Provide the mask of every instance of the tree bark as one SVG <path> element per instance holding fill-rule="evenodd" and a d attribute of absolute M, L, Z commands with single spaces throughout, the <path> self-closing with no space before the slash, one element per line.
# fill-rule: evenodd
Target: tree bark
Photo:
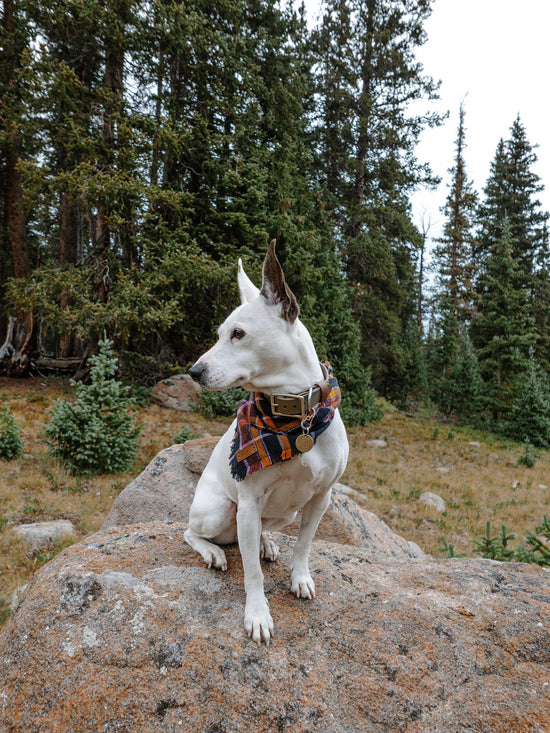
<path fill-rule="evenodd" d="M 6 220 L 9 232 L 9 241 L 15 278 L 28 279 L 31 273 L 30 258 L 22 199 L 22 178 L 19 166 L 19 141 L 16 133 L 13 138 L 6 143 L 3 151 L 4 165 Z M 0 348 L 0 372 L 4 371 L 15 376 L 26 374 L 30 365 L 30 360 L 36 346 L 36 324 L 32 313 L 18 310 L 17 315 L 10 315 L 4 344 Z M 13 0 L 3 0 L 3 15 L 4 31 L 6 39 L 2 61 L 6 65 L 8 79 L 5 90 L 17 97 L 17 82 L 16 75 L 19 53 L 15 33 L 15 4 Z"/>
<path fill-rule="evenodd" d="M 105 71 L 104 78 L 105 88 L 112 97 L 106 104 L 104 109 L 103 138 L 107 152 L 107 158 L 105 162 L 105 171 L 107 175 L 113 163 L 113 152 L 116 140 L 114 112 L 114 98 L 121 95 L 123 90 L 123 73 L 124 51 L 117 41 L 116 34 L 111 34 L 111 29 L 107 29 L 105 40 Z M 109 256 L 111 245 L 111 231 L 109 221 L 109 203 L 105 195 L 98 203 L 98 212 L 96 222 L 96 258 L 93 296 L 96 301 L 107 302 L 109 293 Z"/>

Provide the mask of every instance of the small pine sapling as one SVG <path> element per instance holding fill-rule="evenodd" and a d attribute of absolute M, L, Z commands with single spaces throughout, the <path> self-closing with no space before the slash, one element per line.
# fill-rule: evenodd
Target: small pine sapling
<path fill-rule="evenodd" d="M 20 434 L 20 427 L 11 413 L 8 404 L 2 408 L 0 415 L 0 460 L 9 461 L 22 454 L 23 450 L 23 443 Z"/>
<path fill-rule="evenodd" d="M 131 467 L 137 450 L 137 442 L 143 426 L 136 424 L 134 417 L 128 409 L 133 403 L 129 396 L 130 389 L 115 379 L 118 361 L 114 353 L 111 342 L 105 337 L 99 344 L 99 353 L 91 359 L 90 385 L 72 382 L 76 389 L 74 403 L 57 399 L 52 409 L 47 411 L 51 418 L 44 430 L 51 454 L 59 459 L 72 474 L 95 474 L 124 472 Z"/>
<path fill-rule="evenodd" d="M 537 461 L 537 458 L 534 447 L 528 438 L 526 438 L 523 444 L 525 448 L 518 458 L 518 464 L 523 465 L 529 468 L 533 468 Z"/>
<path fill-rule="evenodd" d="M 502 524 L 500 534 L 493 537 L 491 534 L 491 526 L 490 521 L 487 521 L 486 528 L 486 534 L 481 539 L 474 542 L 474 551 L 481 553 L 484 558 L 502 561 L 510 561 L 514 559 L 514 550 L 508 546 L 508 543 L 515 538 L 515 534 L 508 534 L 507 528 Z"/>

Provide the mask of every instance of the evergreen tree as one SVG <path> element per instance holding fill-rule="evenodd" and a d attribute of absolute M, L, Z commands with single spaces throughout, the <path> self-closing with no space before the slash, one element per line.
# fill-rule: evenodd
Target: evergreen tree
<path fill-rule="evenodd" d="M 527 139 L 525 130 L 518 115 L 511 128 L 510 140 L 499 142 L 485 190 L 485 197 L 478 210 L 479 229 L 476 253 L 483 263 L 486 254 L 492 243 L 502 236 L 506 219 L 512 250 L 512 256 L 518 261 L 518 279 L 522 285 L 536 270 L 538 260 L 547 247 L 547 228 L 548 214 L 541 211 L 541 203 L 536 197 L 543 188 L 537 175 L 531 169 L 537 159 L 533 147 Z"/>
<path fill-rule="evenodd" d="M 527 139 L 526 132 L 518 115 L 511 128 L 509 140 L 499 142 L 485 191 L 485 196 L 478 210 L 479 230 L 474 254 L 479 266 L 479 278 L 482 278 L 488 255 L 494 242 L 503 237 L 504 227 L 508 229 L 511 256 L 516 263 L 513 287 L 528 290 L 528 313 L 534 319 L 538 337 L 536 348 L 537 356 L 546 366 L 550 366 L 550 335 L 548 317 L 550 306 L 550 292 L 548 286 L 550 255 L 548 233 L 548 214 L 542 210 L 537 196 L 543 188 L 538 176 L 531 170 L 536 161 L 534 148 Z"/>
<path fill-rule="evenodd" d="M 471 362 L 466 330 L 474 308 L 472 248 L 473 233 L 472 226 L 476 202 L 476 195 L 467 176 L 464 154 L 465 142 L 464 108 L 462 104 L 459 111 L 459 122 L 455 147 L 454 166 L 450 169 L 451 183 L 443 212 L 446 218 L 442 237 L 438 241 L 433 254 L 433 262 L 437 272 L 436 291 L 434 298 L 437 319 L 434 324 L 436 331 L 429 350 L 430 357 L 431 395 L 436 404 L 446 412 L 460 409 L 460 404 L 469 405 L 460 396 L 469 394 L 471 390 L 464 391 L 464 372 L 475 368 L 475 360 Z M 460 383 L 453 384 L 456 377 Z"/>
<path fill-rule="evenodd" d="M 137 450 L 137 442 L 143 426 L 137 425 L 130 411 L 129 389 L 115 379 L 118 361 L 112 348 L 112 342 L 105 338 L 99 342 L 99 354 L 91 358 L 90 385 L 71 383 L 77 388 L 74 404 L 64 400 L 57 400 L 49 412 L 50 420 L 44 428 L 50 452 L 62 462 L 74 474 L 94 474 L 123 472 L 131 467 Z"/>
<path fill-rule="evenodd" d="M 32 133 L 24 123 L 28 115 L 28 92 L 24 59 L 28 58 L 31 39 L 24 12 L 13 0 L 4 0 L 3 5 L 0 51 L 0 263 L 0 305 L 4 305 L 4 288 L 7 277 L 12 276 L 21 280 L 27 280 L 31 274 L 32 262 L 23 190 L 22 168 L 31 148 Z M 36 337 L 36 322 L 32 313 L 20 308 L 12 310 L 2 307 L 0 314 L 0 328 L 7 328 L 5 341 L 0 347 L 0 369 L 12 374 L 23 375 L 27 372 L 34 349 Z M 2 317 L 6 309 L 9 315 L 7 319 Z"/>
<path fill-rule="evenodd" d="M 473 264 L 472 260 L 473 226 L 477 197 L 467 176 L 464 152 L 466 146 L 464 121 L 465 112 L 462 104 L 459 111 L 459 123 L 455 147 L 455 158 L 454 165 L 449 171 L 451 178 L 450 190 L 443 211 L 446 218 L 442 237 L 433 251 L 438 273 L 438 284 L 440 291 L 446 294 L 450 317 L 459 325 L 469 323 L 473 306 Z"/>
<path fill-rule="evenodd" d="M 422 76 L 422 69 L 415 59 L 415 51 L 425 40 L 423 23 L 430 13 L 430 0 L 403 0 L 397 3 L 386 0 L 325 0 L 321 24 L 316 33 L 318 121 L 317 130 L 320 179 L 325 189 L 348 278 L 353 289 L 353 309 L 361 330 L 363 360 L 372 365 L 374 384 L 383 392 L 396 395 L 400 390 L 399 378 L 405 332 L 415 310 L 415 251 L 422 241 L 411 220 L 408 194 L 419 181 L 429 179 L 429 174 L 414 158 L 413 150 L 422 128 L 438 123 L 437 116 L 411 114 L 411 100 L 435 98 L 437 87 L 430 78 Z"/>
<path fill-rule="evenodd" d="M 529 348 L 537 341 L 533 321 L 529 314 L 529 293 L 527 287 L 518 287 L 520 267 L 513 255 L 511 226 L 504 219 L 502 233 L 488 252 L 477 290 L 479 298 L 476 316 L 472 324 L 472 337 L 485 386 L 486 403 L 494 421 L 498 422 L 505 417 L 516 394 L 517 386 L 517 375 L 527 369 Z"/>
<path fill-rule="evenodd" d="M 21 428 L 11 413 L 8 405 L 5 405 L 0 411 L 0 460 L 9 461 L 22 454 L 23 450 L 23 442 L 20 436 Z"/>
<path fill-rule="evenodd" d="M 488 393 L 488 402 L 494 419 L 504 419 L 518 390 L 516 375 L 527 371 L 529 347 L 534 345 L 539 362 L 547 365 L 549 354 L 545 349 L 550 342 L 548 327 L 548 313 L 550 290 L 548 286 L 548 247 L 547 214 L 543 212 L 536 196 L 542 188 L 537 175 L 531 169 L 536 157 L 518 117 L 512 126 L 510 140 L 499 142 L 485 190 L 485 197 L 478 210 L 479 229 L 474 254 L 478 265 L 477 284 L 479 313 L 472 325 L 472 337 Z"/>
<path fill-rule="evenodd" d="M 533 350 L 531 350 L 527 369 L 520 377 L 517 395 L 511 405 L 508 418 L 503 427 L 504 434 L 518 441 L 527 441 L 536 447 L 545 448 L 550 447 L 550 386 L 547 375 L 538 364 Z"/>

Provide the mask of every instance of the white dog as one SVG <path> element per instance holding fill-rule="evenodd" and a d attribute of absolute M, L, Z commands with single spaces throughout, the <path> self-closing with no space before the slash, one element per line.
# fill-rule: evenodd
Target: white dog
<path fill-rule="evenodd" d="M 299 310 L 295 297 L 288 287 L 272 241 L 264 262 L 262 287 L 259 291 L 246 275 L 239 259 L 238 280 L 241 303 L 218 329 L 219 340 L 190 370 L 191 376 L 205 388 L 216 391 L 240 385 L 252 395 L 241 404 L 237 418 L 216 446 L 197 486 L 185 539 L 189 545 L 203 557 L 208 566 L 223 570 L 227 568 L 225 552 L 218 546 L 238 541 L 243 564 L 246 599 L 244 626 L 248 636 L 258 643 L 268 643 L 273 634 L 273 624 L 265 594 L 260 559 L 277 560 L 279 552 L 275 543 L 263 535 L 262 530 L 277 530 L 291 523 L 299 510 L 303 508 L 300 532 L 295 544 L 292 561 L 291 588 L 295 596 L 312 599 L 315 595 L 315 587 L 309 571 L 309 553 L 314 534 L 330 500 L 331 488 L 344 471 L 349 453 L 345 429 L 337 408 L 340 392 L 328 365 L 320 364 L 310 334 L 298 318 Z"/>

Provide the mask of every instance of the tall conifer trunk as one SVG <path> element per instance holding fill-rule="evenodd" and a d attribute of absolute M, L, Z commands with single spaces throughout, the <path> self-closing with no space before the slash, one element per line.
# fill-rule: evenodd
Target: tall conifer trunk
<path fill-rule="evenodd" d="M 4 152 L 5 202 L 7 213 L 6 219 L 8 227 L 14 277 L 28 279 L 31 273 L 30 258 L 23 207 L 22 180 L 19 164 L 19 142 L 16 138 L 6 145 Z M 36 324 L 32 313 L 18 309 L 16 316 L 10 316 L 5 340 L 0 349 L 0 369 L 12 375 L 19 376 L 26 374 L 30 365 L 30 359 L 35 349 L 36 339 Z M 7 93 L 17 96 L 16 72 L 20 50 L 17 43 L 15 29 L 15 8 L 13 0 L 4 0 L 3 17 L 6 42 L 2 60 L 9 67 Z"/>
<path fill-rule="evenodd" d="M 63 264 L 72 264 L 76 262 L 76 258 L 78 231 L 77 213 L 75 205 L 70 199 L 67 193 L 63 193 L 61 199 L 59 214 L 59 248 L 60 262 Z M 72 355 L 74 348 L 74 336 L 70 333 L 65 333 L 60 338 L 58 348 L 58 356 L 61 358 L 66 358 Z M 68 291 L 62 291 L 60 298 L 60 302 L 61 308 L 65 308 L 71 305 L 72 299 Z"/>
<path fill-rule="evenodd" d="M 116 142 L 115 111 L 118 101 L 123 91 L 123 78 L 124 50 L 121 45 L 118 26 L 124 23 L 120 15 L 124 10 L 118 7 L 119 3 L 113 3 L 112 13 L 114 17 L 110 17 L 106 6 L 105 51 L 105 63 L 104 84 L 107 94 L 107 101 L 104 108 L 103 131 L 102 135 L 106 153 L 104 168 L 106 173 L 112 166 L 114 159 L 114 150 Z M 109 273 L 109 258 L 111 246 L 111 230 L 109 222 L 109 203 L 106 195 L 103 195 L 98 203 L 98 211 L 96 221 L 96 254 L 94 284 L 94 299 L 105 303 L 108 299 L 110 278 Z"/>
<path fill-rule="evenodd" d="M 361 233 L 363 225 L 362 218 L 362 211 L 364 204 L 367 167 L 367 155 L 369 146 L 372 106 L 373 102 L 371 89 L 373 70 L 373 53 L 376 4 L 377 0 L 367 0 L 365 17 L 366 30 L 364 44 L 364 54 L 361 75 L 362 90 L 358 101 L 359 113 L 359 128 L 356 155 L 356 165 L 354 191 L 354 201 L 355 209 L 350 228 L 352 237 L 358 237 Z"/>

